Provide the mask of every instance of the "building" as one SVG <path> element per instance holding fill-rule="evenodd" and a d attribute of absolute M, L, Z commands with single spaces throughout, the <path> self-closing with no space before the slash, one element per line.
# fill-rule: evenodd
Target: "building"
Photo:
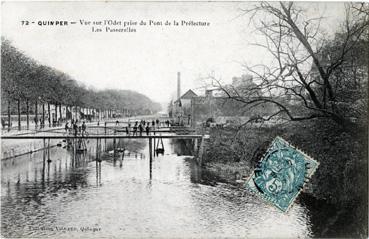
<path fill-rule="evenodd" d="M 187 124 L 191 124 L 191 113 L 192 115 L 191 108 L 191 102 L 194 97 L 197 97 L 197 94 L 190 89 L 186 93 L 181 96 L 175 101 L 174 102 L 172 108 L 172 114 L 175 119 L 175 122 L 181 125 Z"/>

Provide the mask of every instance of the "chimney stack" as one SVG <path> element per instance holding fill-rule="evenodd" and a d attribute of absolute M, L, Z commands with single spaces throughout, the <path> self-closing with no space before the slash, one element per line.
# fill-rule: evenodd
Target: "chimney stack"
<path fill-rule="evenodd" d="M 177 98 L 178 100 L 181 96 L 181 85 L 180 76 L 180 72 L 178 72 L 177 75 Z"/>

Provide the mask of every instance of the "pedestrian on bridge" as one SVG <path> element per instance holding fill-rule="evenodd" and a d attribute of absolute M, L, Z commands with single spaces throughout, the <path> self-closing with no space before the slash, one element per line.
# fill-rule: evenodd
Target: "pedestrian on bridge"
<path fill-rule="evenodd" d="M 141 123 L 139 126 L 140 136 L 142 136 L 143 129 L 143 125 Z"/>
<path fill-rule="evenodd" d="M 150 125 L 149 127 L 150 123 L 148 122 L 146 126 L 146 134 L 149 135 Z"/>
<path fill-rule="evenodd" d="M 82 127 L 82 135 L 83 137 L 86 132 L 86 126 L 85 121 L 83 121 L 82 125 L 81 129 Z"/>
<path fill-rule="evenodd" d="M 69 128 L 69 122 L 66 122 L 65 127 L 66 134 L 68 132 Z"/>
<path fill-rule="evenodd" d="M 78 133 L 78 127 L 77 122 L 74 122 L 73 127 L 74 132 L 74 136 L 76 137 Z"/>
<path fill-rule="evenodd" d="M 130 136 L 128 135 L 130 135 L 130 131 L 129 127 L 130 126 L 126 127 L 126 135 Z"/>
<path fill-rule="evenodd" d="M 36 117 L 34 117 L 35 128 L 37 129 L 38 123 L 38 121 Z"/>
<path fill-rule="evenodd" d="M 6 123 L 5 125 L 5 121 L 2 117 L 1 120 L 2 127 L 4 130 Z"/>
<path fill-rule="evenodd" d="M 133 135 L 134 137 L 137 133 L 138 122 L 136 121 L 134 126 L 133 129 Z"/>

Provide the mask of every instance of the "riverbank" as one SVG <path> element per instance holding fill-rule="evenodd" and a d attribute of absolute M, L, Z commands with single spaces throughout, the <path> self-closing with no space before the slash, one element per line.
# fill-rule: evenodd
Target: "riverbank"
<path fill-rule="evenodd" d="M 320 166 L 304 189 L 305 193 L 317 199 L 333 205 L 337 210 L 337 214 L 327 219 L 327 227 L 335 228 L 345 218 L 353 218 L 341 226 L 342 232 L 349 231 L 345 235 L 361 237 L 367 235 L 367 185 L 367 143 L 365 130 L 360 134 L 345 132 L 330 122 L 313 121 L 283 124 L 271 126 L 246 127 L 241 129 L 235 128 L 213 128 L 209 130 L 210 138 L 203 160 L 204 168 L 209 171 L 224 174 L 224 178 L 231 183 L 236 183 L 237 179 L 248 177 L 252 172 L 256 163 L 262 156 L 269 144 L 276 136 L 280 136 L 315 159 L 320 162 Z"/>

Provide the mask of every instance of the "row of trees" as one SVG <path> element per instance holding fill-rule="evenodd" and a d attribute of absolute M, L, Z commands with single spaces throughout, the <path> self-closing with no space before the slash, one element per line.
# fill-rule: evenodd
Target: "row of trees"
<path fill-rule="evenodd" d="M 67 74 L 51 67 L 40 64 L 16 48 L 6 39 L 2 37 L 1 58 L 1 92 L 2 106 L 8 105 L 2 109 L 6 108 L 9 115 L 9 122 L 11 113 L 16 107 L 19 117 L 21 113 L 23 103 L 25 103 L 28 123 L 28 113 L 32 107 L 36 118 L 39 114 L 37 105 L 52 104 L 56 106 L 60 106 L 87 108 L 94 109 L 99 112 L 106 111 L 125 111 L 141 114 L 160 111 L 160 104 L 153 102 L 147 97 L 134 91 L 124 90 L 104 90 L 98 91 L 87 87 L 81 84 L 72 78 Z"/>

